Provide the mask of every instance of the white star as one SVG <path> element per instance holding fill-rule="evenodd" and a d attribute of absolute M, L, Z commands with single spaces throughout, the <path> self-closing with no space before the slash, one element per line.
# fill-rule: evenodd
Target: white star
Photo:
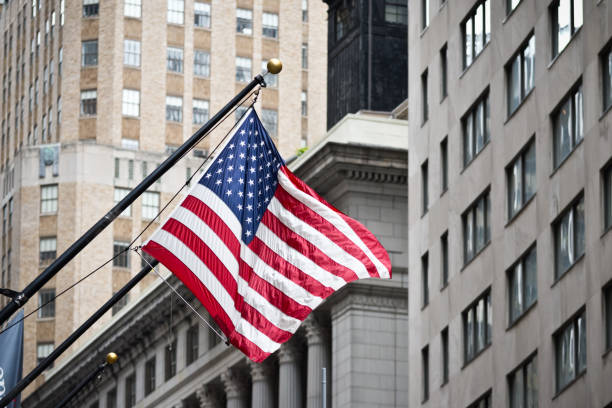
<path fill-rule="evenodd" d="M 246 158 L 245 157 L 245 154 L 244 153 L 240 153 L 239 157 L 242 159 Z"/>
<path fill-rule="evenodd" d="M 266 175 L 266 179 L 270 178 L 270 174 L 268 172 Z"/>
<path fill-rule="evenodd" d="M 240 134 L 243 135 L 247 132 L 243 129 L 244 130 L 241 130 Z"/>
<path fill-rule="evenodd" d="M 246 168 L 242 165 L 239 166 L 240 171 L 244 171 L 245 169 Z"/>
<path fill-rule="evenodd" d="M 262 195 L 262 191 L 260 189 L 258 192 L 258 195 Z"/>
<path fill-rule="evenodd" d="M 220 179 L 216 181 L 216 185 L 220 185 L 222 183 Z"/>
<path fill-rule="evenodd" d="M 263 158 L 264 156 L 264 155 L 262 152 L 259 156 L 259 158 Z"/>
<path fill-rule="evenodd" d="M 250 229 L 249 231 L 248 229 L 245 233 L 245 234 L 247 237 L 251 235 Z"/>
<path fill-rule="evenodd" d="M 271 154 L 272 152 L 270 148 L 268 151 L 268 154 Z"/>
<path fill-rule="evenodd" d="M 222 169 L 220 168 L 215 172 L 218 174 L 222 173 Z"/>
<path fill-rule="evenodd" d="M 249 122 L 252 123 L 253 123 L 253 118 L 251 118 Z"/>
<path fill-rule="evenodd" d="M 233 153 L 232 155 L 231 153 L 228 157 L 229 159 L 233 159 L 234 157 Z"/>
<path fill-rule="evenodd" d="M 236 146 L 232 143 L 232 144 L 229 145 L 229 148 L 232 149 Z M 234 156 L 232 155 L 229 157 L 231 158 Z"/>
<path fill-rule="evenodd" d="M 258 131 L 256 129 L 255 134 L 256 135 L 258 135 Z"/>
<path fill-rule="evenodd" d="M 229 177 L 227 180 L 228 183 L 232 183 L 233 179 L 232 177 Z"/>
<path fill-rule="evenodd" d="M 245 146 L 245 144 L 244 140 L 241 140 L 240 142 L 240 146 L 243 147 Z M 244 130 L 243 129 L 242 134 L 244 134 Z"/>
<path fill-rule="evenodd" d="M 251 167 L 250 170 L 251 173 L 253 173 L 257 170 L 253 167 Z"/>
<path fill-rule="evenodd" d="M 252 218 L 251 217 L 247 217 L 246 222 L 250 224 L 251 222 L 252 224 Z"/>
<path fill-rule="evenodd" d="M 247 198 L 253 198 L 253 193 L 252 192 L 248 192 L 247 196 L 249 197 Z"/>
<path fill-rule="evenodd" d="M 252 161 L 255 161 L 256 160 L 256 156 L 254 155 L 252 155 L 251 158 Z"/>
<path fill-rule="evenodd" d="M 207 179 L 210 179 L 211 178 L 211 174 L 209 173 L 207 173 L 206 176 Z"/>
<path fill-rule="evenodd" d="M 232 195 L 232 191 L 230 190 L 228 190 L 227 189 L 226 194 L 228 197 Z"/>
<path fill-rule="evenodd" d="M 259 167 L 260 172 L 261 171 L 263 170 L 263 166 L 261 164 Z"/>
<path fill-rule="evenodd" d="M 254 184 L 254 182 L 252 179 L 248 181 L 248 184 L 251 186 L 255 185 Z"/>
<path fill-rule="evenodd" d="M 241 197 L 243 197 L 243 192 L 241 191 L 238 192 L 239 197 L 243 198 Z"/>
<path fill-rule="evenodd" d="M 231 166 L 228 166 L 227 170 L 229 171 L 233 171 L 234 168 L 233 165 L 229 165 Z"/>
<path fill-rule="evenodd" d="M 261 207 L 261 203 L 258 203 L 257 207 L 260 208 Z"/>
<path fill-rule="evenodd" d="M 240 204 L 237 205 L 238 210 L 242 210 L 243 208 L 244 207 Z"/>
<path fill-rule="evenodd" d="M 247 204 L 247 209 L 248 211 L 252 211 L 252 207 L 253 208 L 251 204 L 249 204 L 248 206 Z"/>
<path fill-rule="evenodd" d="M 267 196 L 264 201 L 267 203 L 269 200 L 269 199 Z"/>
<path fill-rule="evenodd" d="M 266 167 L 270 167 L 271 165 L 270 161 L 269 163 L 268 161 L 266 164 Z"/>
<path fill-rule="evenodd" d="M 222 163 L 223 162 L 223 158 L 220 158 L 218 161 L 218 163 Z"/>
<path fill-rule="evenodd" d="M 259 178 L 258 183 L 260 183 L 261 184 L 263 180 L 261 179 L 263 178 Z"/>
<path fill-rule="evenodd" d="M 267 191 L 271 188 L 268 186 L 267 186 L 265 187 L 265 191 Z"/>
<path fill-rule="evenodd" d="M 239 181 L 240 184 L 244 184 L 244 179 L 242 178 L 240 178 Z"/>
<path fill-rule="evenodd" d="M 263 140 L 260 142 L 261 147 L 262 146 L 264 146 L 264 144 L 265 144 Z"/>

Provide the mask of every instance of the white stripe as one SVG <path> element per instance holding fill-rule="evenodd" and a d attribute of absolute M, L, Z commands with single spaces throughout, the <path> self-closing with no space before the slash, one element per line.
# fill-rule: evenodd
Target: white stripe
<path fill-rule="evenodd" d="M 314 245 L 322 252 L 337 263 L 346 267 L 354 271 L 360 279 L 365 278 L 369 278 L 370 276 L 365 265 L 334 242 L 325 235 L 300 219 L 288 210 L 274 196 L 267 209 L 273 214 L 289 229 Z"/>
<path fill-rule="evenodd" d="M 211 271 L 206 266 L 191 250 L 176 237 L 164 230 L 160 230 L 155 234 L 154 241 L 168 250 L 184 264 L 203 284 L 211 293 L 215 299 L 227 314 L 234 325 L 237 332 L 241 334 L 259 347 L 265 352 L 272 353 L 280 347 L 280 343 L 275 342 L 244 319 L 240 315 L 236 309 L 233 300 L 226 290 Z"/>
<path fill-rule="evenodd" d="M 279 183 L 287 192 L 312 210 L 326 219 L 339 229 L 350 240 L 362 250 L 375 265 L 381 278 L 389 278 L 389 271 L 361 240 L 350 226 L 334 211 L 315 198 L 303 192 L 296 187 L 282 171 L 278 171 L 278 177 Z"/>
<path fill-rule="evenodd" d="M 238 288 L 238 292 L 243 298 L 246 303 L 250 305 L 258 311 L 270 322 L 282 330 L 294 332 L 300 326 L 301 321 L 285 314 L 285 313 L 272 304 L 254 289 L 243 279 L 239 275 L 239 265 L 238 261 L 230 250 L 219 236 L 204 222 L 197 215 L 182 206 L 174 215 L 173 218 L 195 233 L 215 255 L 228 270 L 236 283 Z"/>
<path fill-rule="evenodd" d="M 321 283 L 323 285 L 337 290 L 346 284 L 346 281 L 339 277 L 322 268 L 317 264 L 290 246 L 282 240 L 261 222 L 257 230 L 256 236 L 268 246 L 271 250 L 291 264 Z"/>

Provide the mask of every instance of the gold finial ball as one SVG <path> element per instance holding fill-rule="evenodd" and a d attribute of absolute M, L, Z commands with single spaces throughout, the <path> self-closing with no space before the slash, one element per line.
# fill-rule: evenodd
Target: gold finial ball
<path fill-rule="evenodd" d="M 109 352 L 106 357 L 106 361 L 107 363 L 112 365 L 113 364 L 118 360 L 118 356 L 116 353 L 112 352 Z"/>
<path fill-rule="evenodd" d="M 272 74 L 278 74 L 282 69 L 282 63 L 279 59 L 275 58 L 273 58 L 268 61 L 267 66 L 267 70 Z"/>

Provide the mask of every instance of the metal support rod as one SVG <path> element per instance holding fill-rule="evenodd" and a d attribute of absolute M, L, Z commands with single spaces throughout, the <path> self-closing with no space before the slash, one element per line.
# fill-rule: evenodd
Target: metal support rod
<path fill-rule="evenodd" d="M 76 241 L 16 296 L 0 311 L 0 326 L 9 319 L 11 315 L 21 307 L 57 273 L 100 233 L 120 214 L 175 164 L 193 147 L 199 142 L 201 138 L 228 114 L 234 106 L 238 104 L 248 93 L 258 85 L 265 86 L 263 75 L 258 75 L 204 125 L 198 130 L 183 144 L 132 190 L 105 215 Z"/>
<path fill-rule="evenodd" d="M 69 394 L 65 396 L 62 400 L 57 406 L 56 408 L 61 408 L 67 405 L 68 402 L 88 384 L 93 380 L 101 373 L 102 373 L 108 364 L 105 362 L 101 364 L 77 385 Z"/>
<path fill-rule="evenodd" d="M 0 407 L 4 407 L 8 404 L 39 375 L 47 368 L 83 334 L 115 304 L 148 274 L 159 262 L 154 259 L 147 265 L 124 286 L 117 292 L 99 309 L 74 332 L 55 349 L 34 369 L 0 400 Z"/>

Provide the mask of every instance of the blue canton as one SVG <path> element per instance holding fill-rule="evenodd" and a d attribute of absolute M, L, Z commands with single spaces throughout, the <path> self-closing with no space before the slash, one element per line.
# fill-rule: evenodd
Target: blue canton
<path fill-rule="evenodd" d="M 277 175 L 280 167 L 284 162 L 256 113 L 251 109 L 230 141 L 208 169 L 199 182 L 217 194 L 234 213 L 241 223 L 242 227 L 242 240 L 248 245 L 253 238 L 267 206 L 275 193 L 278 182 Z"/>

